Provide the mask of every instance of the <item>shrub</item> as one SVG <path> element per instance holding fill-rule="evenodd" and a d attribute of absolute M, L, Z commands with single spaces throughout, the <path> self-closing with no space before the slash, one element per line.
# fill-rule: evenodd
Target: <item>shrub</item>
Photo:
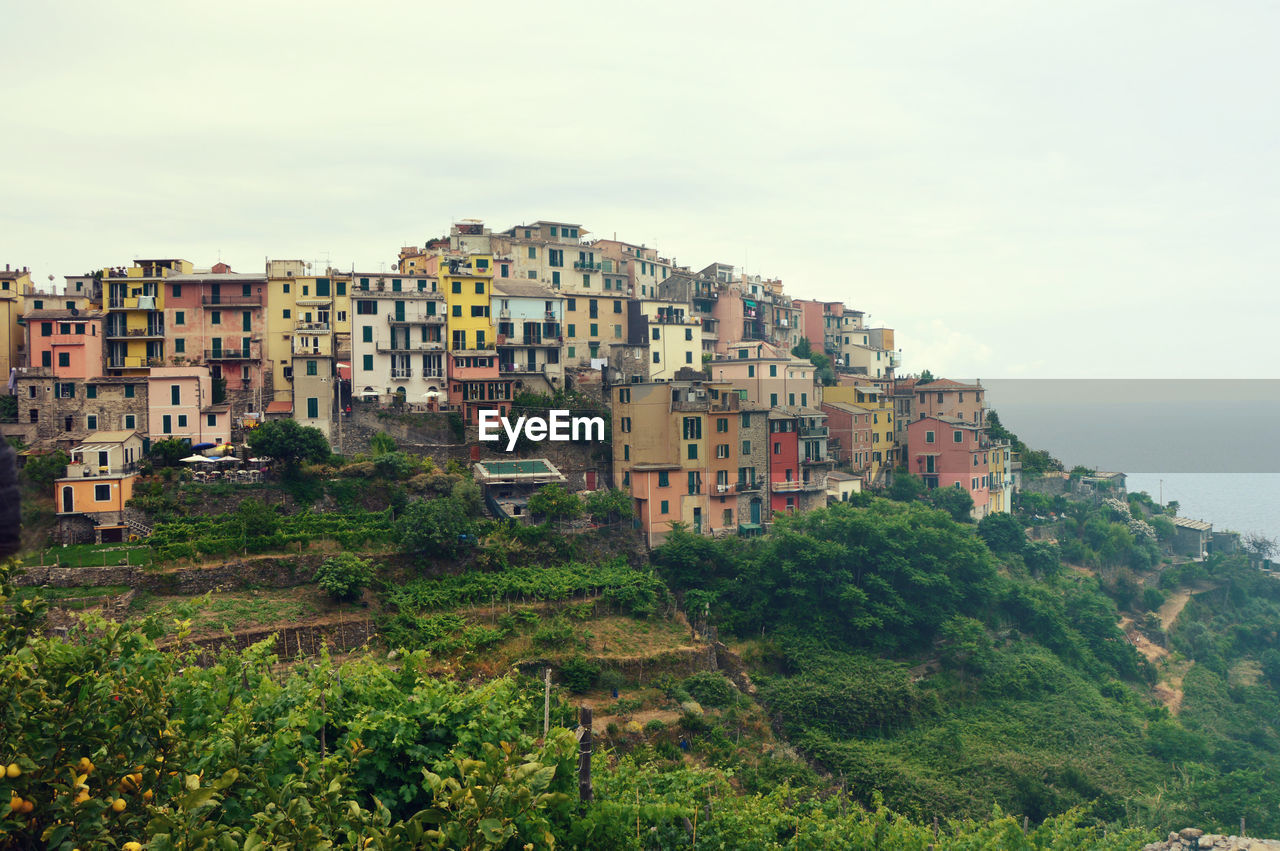
<path fill-rule="evenodd" d="M 978 523 L 978 532 L 991 550 L 997 553 L 1016 553 L 1023 549 L 1026 539 L 1021 523 L 1010 514 L 1004 513 L 994 513 L 986 516 Z"/>
<path fill-rule="evenodd" d="M 317 571 L 314 580 L 336 601 L 350 601 L 358 598 L 372 579 L 374 572 L 370 560 L 360 558 L 349 552 L 343 552 L 326 560 Z"/>
<path fill-rule="evenodd" d="M 536 630 L 531 638 L 536 647 L 563 647 L 569 645 L 574 639 L 574 628 L 564 617 L 556 617 L 555 619 Z"/>
<path fill-rule="evenodd" d="M 22 476 L 30 485 L 45 490 L 49 489 L 57 478 L 64 476 L 70 459 L 67 453 L 59 449 L 52 452 L 30 456 L 22 468 Z"/>
<path fill-rule="evenodd" d="M 600 687 L 611 691 L 623 689 L 626 681 L 624 675 L 619 671 L 615 669 L 606 669 L 601 674 L 598 682 Z"/>
<path fill-rule="evenodd" d="M 1142 596 L 1143 604 L 1145 610 L 1155 612 L 1164 603 L 1166 598 L 1164 594 L 1156 588 L 1152 587 L 1148 587 L 1144 589 Z"/>
<path fill-rule="evenodd" d="M 600 673 L 599 666 L 586 660 L 579 656 L 566 661 L 562 664 L 560 672 L 566 687 L 573 693 L 583 693 L 592 687 Z"/>
<path fill-rule="evenodd" d="M 415 500 L 406 506 L 396 528 L 404 551 L 411 554 L 437 554 L 452 558 L 464 549 L 474 544 L 475 530 L 473 522 L 468 518 L 464 507 L 450 499 Z"/>
<path fill-rule="evenodd" d="M 700 704 L 719 708 L 729 706 L 736 702 L 737 691 L 729 681 L 718 672 L 702 671 L 692 675 L 683 681 L 683 688 Z"/>

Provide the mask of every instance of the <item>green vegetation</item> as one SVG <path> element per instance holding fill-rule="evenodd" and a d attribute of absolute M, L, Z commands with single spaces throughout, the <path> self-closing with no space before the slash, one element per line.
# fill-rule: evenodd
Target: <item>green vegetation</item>
<path fill-rule="evenodd" d="M 389 544 L 393 539 L 393 523 L 390 512 L 316 513 L 308 511 L 293 515 L 277 516 L 264 506 L 257 514 L 248 514 L 241 512 L 157 524 L 148 540 L 158 562 L 243 552 L 262 553 L 308 546 L 315 540 L 331 540 L 347 548 Z"/>
<path fill-rule="evenodd" d="M 299 425 L 295 419 L 288 418 L 265 421 L 249 433 L 248 446 L 255 455 L 265 455 L 285 465 L 286 469 L 295 470 L 303 462 L 321 462 L 329 459 L 330 449 L 328 441 L 319 429 Z"/>
<path fill-rule="evenodd" d="M 152 562 L 152 552 L 149 546 L 142 545 L 105 544 L 107 545 L 80 544 L 66 546 L 52 547 L 43 551 L 26 555 L 23 559 L 23 564 L 30 566 L 39 565 L 67 567 L 83 567 L 110 566 L 127 564 L 143 566 Z"/>
<path fill-rule="evenodd" d="M 1009 440 L 1012 451 L 1020 454 L 1024 476 L 1035 476 L 1051 471 L 1060 471 L 1064 469 L 1062 462 L 1043 450 L 1033 450 L 1002 424 L 996 410 L 990 410 L 986 417 L 988 435 L 994 440 Z"/>
<path fill-rule="evenodd" d="M 349 601 L 358 599 L 374 577 L 374 569 L 370 560 L 361 558 L 350 552 L 344 552 L 325 560 L 317 571 L 314 578 L 317 584 L 336 601 Z"/>

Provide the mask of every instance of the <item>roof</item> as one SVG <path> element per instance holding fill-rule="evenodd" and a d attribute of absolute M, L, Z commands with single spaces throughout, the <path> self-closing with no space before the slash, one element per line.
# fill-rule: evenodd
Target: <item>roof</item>
<path fill-rule="evenodd" d="M 922 390 L 939 391 L 946 390 L 978 390 L 982 389 L 980 385 L 954 381 L 954 380 L 942 378 L 926 383 L 916 383 L 915 390 Z"/>
<path fill-rule="evenodd" d="M 563 299 L 562 295 L 553 292 L 540 284 L 510 279 L 499 279 L 494 281 L 493 286 L 494 293 L 511 297 L 522 297 L 542 299 Z"/>
<path fill-rule="evenodd" d="M 192 273 L 170 275 L 165 279 L 167 283 L 175 284 L 208 282 L 213 283 L 233 282 L 238 283 L 248 283 L 255 282 L 266 283 L 266 274 L 259 274 L 228 272 L 217 273 L 211 272 L 194 272 Z"/>
<path fill-rule="evenodd" d="M 101 431 L 93 433 L 92 440 L 94 444 L 117 444 L 122 443 L 138 434 L 135 430 L 127 429 L 125 430 Z M 77 447 L 76 449 L 85 448 L 85 446 Z"/>
<path fill-rule="evenodd" d="M 870 408 L 851 403 L 839 402 L 830 402 L 824 401 L 822 404 L 824 408 L 830 407 L 846 413 L 857 414 L 863 414 L 878 413 L 883 410 L 887 411 L 887 409 L 874 408 Z"/>
<path fill-rule="evenodd" d="M 858 479 L 858 477 L 835 470 L 827 472 L 827 477 L 829 481 L 854 481 Z"/>
<path fill-rule="evenodd" d="M 82 322 L 87 320 L 100 319 L 104 316 L 100 311 L 84 309 L 78 309 L 74 311 L 65 309 L 34 309 L 26 312 L 23 317 L 28 320 L 53 319 L 68 319 Z M 54 298 L 62 298 L 60 295 Z"/>
<path fill-rule="evenodd" d="M 269 414 L 278 413 L 288 414 L 291 413 L 293 409 L 292 401 L 285 400 L 273 401 L 266 406 L 265 413 Z"/>
<path fill-rule="evenodd" d="M 1212 524 L 1209 522 L 1176 516 L 1172 518 L 1173 524 L 1178 527 L 1190 529 L 1196 531 L 1212 531 Z"/>

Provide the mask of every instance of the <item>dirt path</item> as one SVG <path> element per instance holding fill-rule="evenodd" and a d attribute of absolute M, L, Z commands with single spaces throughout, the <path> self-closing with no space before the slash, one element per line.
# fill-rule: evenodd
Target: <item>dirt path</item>
<path fill-rule="evenodd" d="M 1158 611 L 1161 622 L 1162 629 L 1167 633 L 1187 604 L 1192 594 L 1192 589 L 1180 589 L 1165 600 Z"/>

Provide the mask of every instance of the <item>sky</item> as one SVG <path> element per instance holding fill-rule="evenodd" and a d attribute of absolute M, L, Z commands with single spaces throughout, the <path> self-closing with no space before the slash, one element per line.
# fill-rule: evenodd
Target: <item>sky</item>
<path fill-rule="evenodd" d="M 906 368 L 969 378 L 1272 377 L 1280 348 L 1272 323 L 1280 313 L 1280 171 L 1277 167 L 1280 6 L 1270 3 L 1101 2 L 649 3 L 28 2 L 0 0 L 5 61 L 0 76 L 0 262 L 31 267 L 38 281 L 152 256 L 183 257 L 202 267 L 223 260 L 239 271 L 259 271 L 268 255 L 377 271 L 393 264 L 398 248 L 444 234 L 452 220 L 475 216 L 496 229 L 540 219 L 579 222 L 592 233 L 655 246 L 684 266 L 724 262 L 782 280 L 792 296 L 844 301 L 897 331 Z"/>

